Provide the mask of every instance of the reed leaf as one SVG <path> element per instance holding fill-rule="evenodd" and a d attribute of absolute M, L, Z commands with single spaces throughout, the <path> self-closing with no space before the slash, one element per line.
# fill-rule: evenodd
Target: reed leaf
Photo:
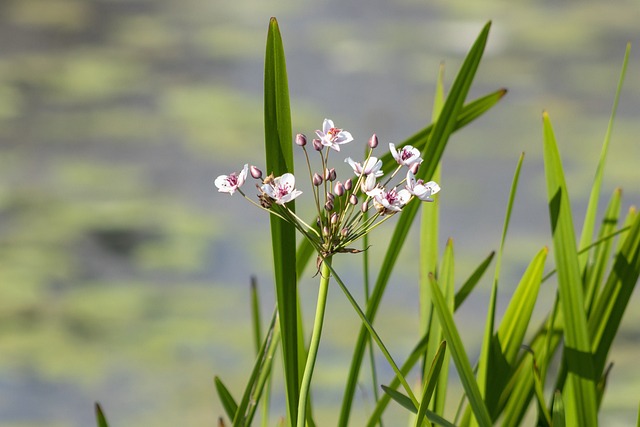
<path fill-rule="evenodd" d="M 100 404 L 97 401 L 95 404 L 95 410 L 97 425 L 97 427 L 108 427 L 108 423 L 105 416 Z"/>

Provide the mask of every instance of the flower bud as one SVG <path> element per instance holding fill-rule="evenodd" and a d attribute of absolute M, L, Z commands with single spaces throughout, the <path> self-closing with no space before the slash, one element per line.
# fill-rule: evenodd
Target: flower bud
<path fill-rule="evenodd" d="M 337 176 L 337 172 L 336 174 L 335 168 L 331 168 L 329 171 L 329 181 L 333 182 L 336 178 Z"/>
<path fill-rule="evenodd" d="M 324 173 L 324 177 L 325 181 L 329 181 L 330 175 L 330 170 L 327 168 L 325 168 Z"/>
<path fill-rule="evenodd" d="M 296 135 L 295 141 L 296 145 L 303 147 L 307 144 L 307 140 L 305 135 L 300 133 Z"/>
<path fill-rule="evenodd" d="M 320 139 L 313 139 L 312 143 L 313 147 L 316 151 L 322 151 L 323 147 L 323 146 Z"/>
<path fill-rule="evenodd" d="M 344 187 L 346 191 L 350 191 L 352 187 L 352 182 L 351 178 L 350 178 L 346 180 L 344 184 Z"/>
<path fill-rule="evenodd" d="M 330 219 L 331 224 L 334 225 L 337 223 L 339 218 L 337 213 L 334 212 L 331 216 Z"/>
<path fill-rule="evenodd" d="M 358 199 L 356 195 L 354 194 L 352 194 L 349 199 L 349 203 L 350 203 L 355 206 L 358 202 Z"/>
<path fill-rule="evenodd" d="M 361 212 L 366 213 L 368 210 L 368 201 L 365 200 L 362 204 L 361 207 Z"/>
<path fill-rule="evenodd" d="M 325 210 L 330 211 L 332 211 L 334 207 L 334 205 L 332 201 L 330 200 L 328 200 L 325 204 L 324 206 Z"/>
<path fill-rule="evenodd" d="M 373 149 L 377 147 L 378 145 L 378 139 L 376 135 L 377 134 L 373 134 L 369 140 L 368 143 L 369 147 Z"/>
<path fill-rule="evenodd" d="M 337 181 L 334 187 L 334 191 L 335 195 L 339 197 L 343 195 L 345 191 L 345 188 L 343 184 L 339 181 Z"/>
<path fill-rule="evenodd" d="M 417 174 L 420 164 L 419 162 L 415 162 L 417 163 L 413 163 L 410 167 L 411 172 L 415 175 L 416 174 Z"/>
<path fill-rule="evenodd" d="M 326 226 L 324 226 L 322 232 L 323 230 L 323 235 L 328 236 L 330 235 L 330 231 L 328 227 Z"/>
<path fill-rule="evenodd" d="M 323 183 L 323 179 L 318 173 L 314 173 L 312 179 L 313 185 L 318 186 L 319 186 Z"/>
<path fill-rule="evenodd" d="M 335 197 L 332 193 L 328 192 L 326 194 L 326 199 L 332 202 L 334 202 Z"/>
<path fill-rule="evenodd" d="M 256 167 L 252 165 L 250 168 L 250 172 L 252 177 L 255 179 L 260 179 L 262 176 L 262 171 Z"/>
<path fill-rule="evenodd" d="M 342 228 L 340 232 L 343 237 L 346 237 L 349 233 L 349 232 L 348 228 L 344 227 L 346 228 Z"/>

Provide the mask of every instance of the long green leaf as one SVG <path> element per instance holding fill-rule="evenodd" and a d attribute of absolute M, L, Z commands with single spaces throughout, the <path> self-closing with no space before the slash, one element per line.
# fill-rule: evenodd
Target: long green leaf
<path fill-rule="evenodd" d="M 108 423 L 101 407 L 99 403 L 97 401 L 95 404 L 95 409 L 97 424 L 98 427 L 108 427 Z"/>
<path fill-rule="evenodd" d="M 299 383 L 298 326 L 296 264 L 296 239 L 294 226 L 271 214 L 270 221 L 277 304 L 282 334 L 282 347 L 283 351 L 285 384 L 289 417 L 293 420 L 297 419 L 297 406 L 299 398 Z M 267 173 L 273 173 L 276 177 L 286 173 L 294 173 L 291 123 L 286 65 L 283 45 L 276 18 L 271 18 L 268 33 L 265 60 L 264 91 L 265 147 Z M 287 208 L 294 210 L 294 202 L 290 202 Z"/>
<path fill-rule="evenodd" d="M 553 415 L 552 422 L 553 427 L 565 427 L 566 420 L 565 415 L 565 410 L 562 395 L 559 391 L 556 391 L 554 395 Z"/>
<path fill-rule="evenodd" d="M 544 112 L 543 117 L 544 139 L 544 158 L 549 207 L 556 265 L 558 272 L 558 283 L 561 305 L 565 321 L 564 327 L 565 341 L 564 355 L 569 371 L 570 388 L 573 394 L 568 394 L 567 420 L 571 425 L 590 426 L 597 426 L 597 413 L 595 383 L 592 355 L 585 310 L 582 280 L 580 272 L 571 211 L 561 161 L 548 113 Z"/>
<path fill-rule="evenodd" d="M 278 341 L 273 339 L 275 334 L 277 317 L 277 313 L 275 310 L 267 333 L 259 351 L 250 376 L 244 391 L 242 398 L 235 411 L 235 415 L 233 419 L 233 427 L 245 427 L 250 425 L 249 419 L 251 416 L 250 408 L 253 408 L 257 404 L 256 391 L 258 389 L 257 385 L 260 379 L 263 375 L 270 367 L 270 360 L 267 355 L 271 353 L 272 348 Z"/>
<path fill-rule="evenodd" d="M 487 40 L 490 24 L 489 22 L 483 29 L 464 62 L 448 96 L 439 118 L 430 136 L 429 142 L 422 156 L 429 160 L 419 170 L 417 178 L 426 180 L 433 176 L 449 138 L 455 127 L 459 114 L 480 62 Z M 370 299 L 367 305 L 366 316 L 369 320 L 373 321 L 395 263 L 417 212 L 419 205 L 415 203 L 411 203 L 404 208 L 396 226 Z M 356 344 L 346 385 L 338 426 L 347 426 L 361 365 L 367 340 L 367 329 L 362 326 Z"/>
<path fill-rule="evenodd" d="M 415 424 L 416 427 L 421 427 L 428 410 L 429 404 L 438 380 L 445 356 L 446 350 L 446 341 L 442 341 L 438 348 L 434 359 L 431 365 L 429 372 L 424 381 L 423 393 L 421 398 L 420 405 L 418 409 Z"/>
<path fill-rule="evenodd" d="M 626 73 L 630 54 L 631 44 L 628 43 L 626 49 L 622 67 L 614 100 L 612 110 L 604 140 L 590 195 L 589 201 L 585 217 L 579 248 L 583 248 L 590 244 L 592 238 L 596 220 L 597 208 L 600 197 L 600 191 L 604 174 L 604 170 L 615 118 L 622 88 Z M 588 253 L 580 256 L 581 269 L 585 267 L 588 257 Z"/>
<path fill-rule="evenodd" d="M 215 386 L 219 397 L 226 414 L 232 421 L 235 417 L 238 409 L 237 403 L 227 388 L 219 377 L 215 375 L 214 380 Z"/>
<path fill-rule="evenodd" d="M 478 423 L 482 427 L 490 427 L 492 424 L 488 410 L 484 403 L 470 363 L 461 340 L 453 318 L 453 314 L 448 307 L 444 297 L 435 279 L 431 281 L 431 290 L 435 309 L 441 324 L 453 359 L 471 407 Z"/>

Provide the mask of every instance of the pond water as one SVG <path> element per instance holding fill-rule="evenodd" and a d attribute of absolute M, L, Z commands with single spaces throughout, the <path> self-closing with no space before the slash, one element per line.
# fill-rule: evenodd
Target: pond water
<path fill-rule="evenodd" d="M 0 423 L 4 426 L 92 426 L 94 401 L 101 401 L 113 425 L 212 425 L 222 412 L 211 379 L 218 373 L 237 395 L 252 363 L 248 285 L 251 274 L 258 278 L 264 314 L 271 313 L 273 297 L 267 217 L 238 198 L 216 193 L 213 178 L 239 169 L 245 163 L 263 165 L 262 94 L 263 53 L 269 17 L 278 16 L 287 55 L 294 131 L 312 135 L 326 116 L 333 119 L 363 143 L 374 131 L 383 143 L 400 142 L 429 123 L 435 78 L 442 61 L 450 84 L 467 50 L 487 20 L 493 22 L 488 48 L 470 96 L 474 98 L 506 86 L 510 93 L 493 111 L 455 135 L 445 154 L 441 193 L 442 240 L 455 239 L 459 282 L 498 244 L 508 190 L 519 153 L 527 152 L 503 266 L 505 299 L 529 260 L 542 246 L 550 244 L 541 157 L 541 111 L 550 112 L 564 160 L 578 227 L 604 136 L 626 43 L 639 43 L 640 9 L 634 1 L 593 2 L 415 1 L 292 1 L 116 0 L 6 0 L 0 4 L 0 322 Z M 640 200 L 637 168 L 640 100 L 639 55 L 633 52 L 611 147 L 603 203 L 617 185 L 625 189 L 625 208 Z M 336 423 L 331 410 L 338 404 L 358 320 L 338 293 L 333 293 L 317 372 L 322 372 L 316 389 L 321 425 Z M 413 239 L 403 256 L 378 318 L 380 332 L 399 359 L 414 345 L 418 330 Z M 602 418 L 608 426 L 628 424 L 636 412 L 639 371 L 635 366 L 638 310 L 630 310 L 614 350 L 615 367 L 611 375 Z M 487 282 L 459 316 L 471 325 L 485 315 Z M 314 301 L 315 282 L 310 271 L 300 285 L 307 313 Z M 378 257 L 392 226 L 373 235 L 372 259 Z M 353 257 L 337 263 L 347 278 L 359 278 Z M 365 414 L 370 398 L 363 393 L 354 426 Z M 282 413 L 282 398 L 276 394 L 274 420 Z M 471 347 L 479 331 L 465 330 Z M 346 148 L 345 155 L 357 156 L 361 148 Z"/>

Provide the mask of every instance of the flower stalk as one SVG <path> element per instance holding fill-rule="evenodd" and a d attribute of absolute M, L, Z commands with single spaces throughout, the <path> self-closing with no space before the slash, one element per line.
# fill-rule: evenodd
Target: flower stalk
<path fill-rule="evenodd" d="M 317 304 L 312 334 L 300 390 L 300 399 L 298 405 L 298 417 L 296 427 L 305 427 L 307 402 L 309 396 L 311 379 L 313 374 L 323 326 L 329 285 L 331 273 L 330 268 L 331 258 L 324 258 L 320 267 L 320 281 Z"/>

